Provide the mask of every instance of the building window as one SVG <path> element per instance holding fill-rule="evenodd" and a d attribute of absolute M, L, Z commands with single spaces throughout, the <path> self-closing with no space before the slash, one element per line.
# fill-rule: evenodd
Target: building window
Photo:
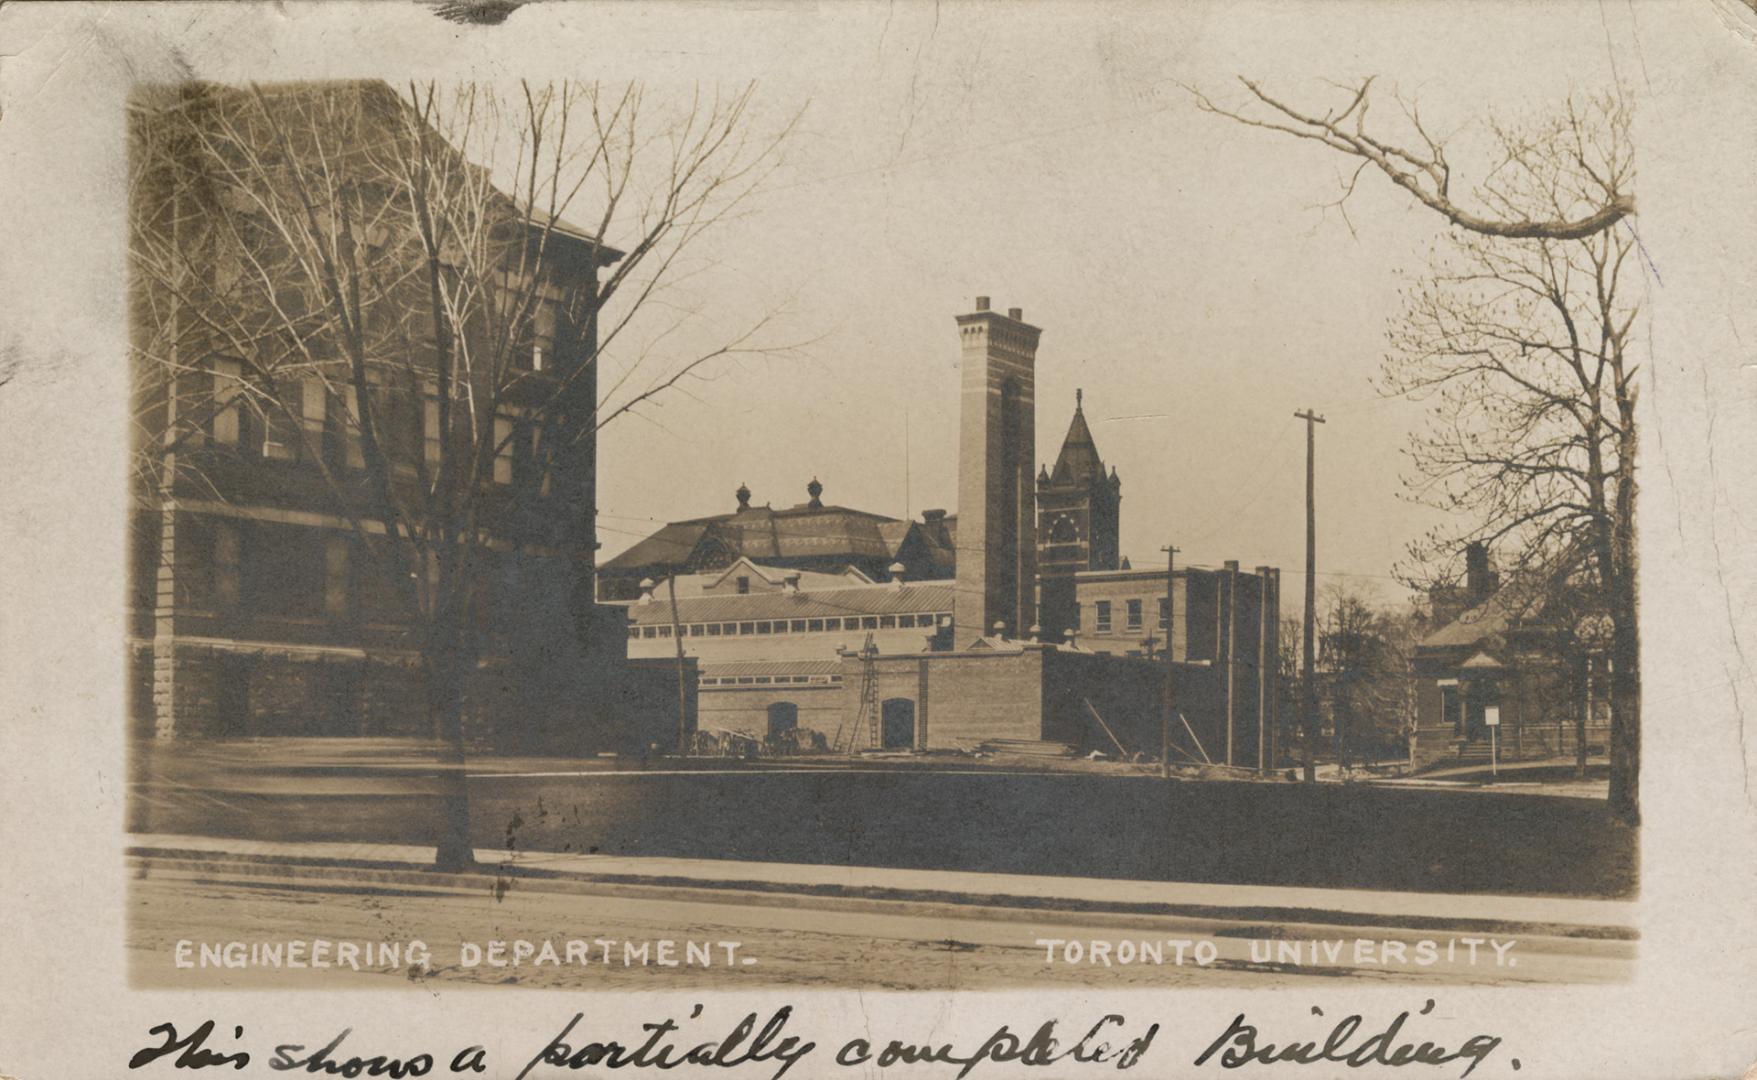
<path fill-rule="evenodd" d="M 325 578 L 324 609 L 326 615 L 337 618 L 346 617 L 349 613 L 350 600 L 349 585 L 351 578 L 350 556 L 351 546 L 350 538 L 345 535 L 334 535 L 327 538 L 325 544 Z"/>
<path fill-rule="evenodd" d="M 821 619 L 812 619 L 807 622 L 808 631 L 813 632 L 819 632 L 825 630 L 825 620 Z"/>
<path fill-rule="evenodd" d="M 756 622 L 755 631 L 758 635 L 771 633 L 771 623 L 762 621 Z"/>
<path fill-rule="evenodd" d="M 1107 633 L 1111 631 L 1111 601 L 1097 601 L 1095 605 L 1096 609 L 1096 632 Z"/>
<path fill-rule="evenodd" d="M 865 616 L 861 618 L 861 628 L 866 629 L 878 629 L 878 620 L 876 616 Z"/>
<path fill-rule="evenodd" d="M 515 432 L 514 419 L 509 416 L 504 415 L 495 417 L 494 428 L 495 454 L 493 463 L 492 480 L 498 484 L 512 484 L 514 477 L 514 452 Z"/>
<path fill-rule="evenodd" d="M 641 636 L 641 628 L 637 625 L 631 625 L 629 628 L 629 635 L 630 639 L 639 639 Z"/>
<path fill-rule="evenodd" d="M 734 636 L 737 632 L 737 624 L 733 623 L 720 624 L 724 636 Z"/>
<path fill-rule="evenodd" d="M 672 626 L 667 624 L 657 627 L 658 637 L 663 638 L 669 638 L 672 634 Z"/>
<path fill-rule="evenodd" d="M 772 680 L 771 677 L 765 676 L 757 676 L 755 679 L 755 683 L 759 685 L 766 685 L 771 684 Z"/>
<path fill-rule="evenodd" d="M 223 521 L 214 523 L 213 538 L 213 586 L 212 603 L 215 609 L 223 611 L 235 608 L 239 601 L 241 586 L 241 549 L 239 532 L 235 525 Z"/>
<path fill-rule="evenodd" d="M 1126 603 L 1126 628 L 1130 630 L 1140 630 L 1143 625 L 1143 601 L 1139 599 L 1128 599 Z"/>
<path fill-rule="evenodd" d="M 738 623 L 738 631 L 740 635 L 749 635 L 755 633 L 756 624 L 751 622 Z"/>
<path fill-rule="evenodd" d="M 736 580 L 736 592 L 740 595 L 747 595 L 750 591 L 750 580 L 748 576 L 739 576 Z"/>
<path fill-rule="evenodd" d="M 546 352 L 553 352 L 557 326 L 557 308 L 555 303 L 543 299 L 536 302 L 532 317 L 532 371 L 544 371 Z"/>
<path fill-rule="evenodd" d="M 324 610 L 327 585 L 327 545 L 309 529 L 258 524 L 243 539 L 243 585 L 245 598 L 256 611 L 273 616 L 304 617 L 321 615 Z"/>
<path fill-rule="evenodd" d="M 354 386 L 344 388 L 343 397 L 347 419 L 342 426 L 342 442 L 346 466 L 353 468 L 364 468 L 364 460 L 361 436 L 359 399 Z"/>
<path fill-rule="evenodd" d="M 785 620 L 778 620 L 773 623 L 773 633 L 780 634 L 789 632 L 789 622 Z"/>
<path fill-rule="evenodd" d="M 896 628 L 897 624 L 897 620 L 895 616 L 886 615 L 879 618 L 879 628 L 883 629 L 890 628 Z"/>
<path fill-rule="evenodd" d="M 805 632 L 807 628 L 807 622 L 804 620 L 791 620 L 791 628 L 792 632 Z"/>
<path fill-rule="evenodd" d="M 650 639 L 657 637 L 657 628 L 653 626 L 645 626 L 642 633 L 643 638 Z"/>
<path fill-rule="evenodd" d="M 264 412 L 264 436 L 262 446 L 263 457 L 279 460 L 297 460 L 300 437 L 300 421 L 295 418 L 295 410 L 300 409 L 302 404 L 302 390 L 301 399 L 297 401 L 272 401 L 267 403 Z"/>
<path fill-rule="evenodd" d="M 721 624 L 715 623 L 706 624 L 706 632 L 708 636 L 720 636 L 722 628 Z"/>
<path fill-rule="evenodd" d="M 305 445 L 319 452 L 324 445 L 326 426 L 328 392 L 324 379 L 314 376 L 302 380 L 300 408 Z"/>
<path fill-rule="evenodd" d="M 1163 632 L 1169 630 L 1169 600 L 1165 597 L 1160 597 L 1157 602 L 1158 614 L 1158 627 Z"/>
<path fill-rule="evenodd" d="M 213 362 L 213 393 L 216 411 L 212 421 L 212 433 L 215 443 L 225 445 L 235 445 L 240 442 L 242 405 L 239 401 L 241 366 L 239 361 L 234 359 L 216 358 Z"/>
<path fill-rule="evenodd" d="M 704 629 L 703 624 L 690 624 L 688 628 L 688 635 L 694 637 L 703 635 Z"/>
<path fill-rule="evenodd" d="M 429 469 L 436 469 L 441 462 L 442 451 L 440 402 L 437 396 L 437 387 L 429 385 L 423 399 L 422 427 L 424 443 L 424 460 Z"/>

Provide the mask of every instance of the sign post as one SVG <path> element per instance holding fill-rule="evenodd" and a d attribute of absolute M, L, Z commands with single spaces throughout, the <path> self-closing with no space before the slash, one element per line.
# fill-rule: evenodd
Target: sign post
<path fill-rule="evenodd" d="M 1498 728 L 1500 724 L 1500 714 L 1498 706 L 1485 706 L 1484 711 L 1484 724 L 1489 727 L 1491 734 L 1491 778 L 1498 780 Z"/>

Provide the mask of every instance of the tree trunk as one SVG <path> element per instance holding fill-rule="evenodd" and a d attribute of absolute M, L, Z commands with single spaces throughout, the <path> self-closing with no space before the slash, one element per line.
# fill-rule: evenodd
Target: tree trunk
<path fill-rule="evenodd" d="M 439 766 L 440 832 L 436 845 L 435 868 L 444 871 L 467 870 L 475 865 L 471 837 L 463 722 L 463 677 L 466 666 L 462 651 L 450 640 L 440 643 L 426 659 L 429 716 L 433 726 Z"/>
<path fill-rule="evenodd" d="M 1579 673 L 1579 692 L 1576 696 L 1578 705 L 1576 724 L 1576 779 L 1586 779 L 1588 764 L 1588 725 L 1591 717 L 1593 697 L 1592 686 L 1593 673 L 1591 656 L 1583 656 L 1578 663 Z"/>
<path fill-rule="evenodd" d="M 1626 574 L 1619 577 L 1613 598 L 1610 692 L 1611 716 L 1609 746 L 1610 767 L 1609 800 L 1613 813 L 1628 824 L 1637 825 L 1640 821 L 1638 780 L 1640 756 L 1640 658 L 1633 576 Z"/>

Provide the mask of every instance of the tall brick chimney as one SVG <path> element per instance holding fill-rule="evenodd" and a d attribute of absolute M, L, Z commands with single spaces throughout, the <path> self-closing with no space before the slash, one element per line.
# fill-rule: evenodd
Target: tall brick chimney
<path fill-rule="evenodd" d="M 1034 365 L 1041 329 L 989 309 L 989 297 L 980 296 L 974 313 L 957 316 L 961 346 L 961 378 L 958 527 L 954 605 L 954 648 L 966 647 L 1000 621 L 1014 632 L 1035 623 L 1036 531 L 1035 493 L 1032 481 L 1035 452 L 1034 403 Z"/>
<path fill-rule="evenodd" d="M 1481 603 L 1496 591 L 1498 576 L 1491 568 L 1487 546 L 1481 540 L 1467 544 L 1465 588 L 1467 606 L 1473 607 Z"/>

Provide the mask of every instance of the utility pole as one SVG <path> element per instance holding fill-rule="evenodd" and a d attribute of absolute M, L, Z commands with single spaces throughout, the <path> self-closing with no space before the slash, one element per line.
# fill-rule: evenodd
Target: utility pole
<path fill-rule="evenodd" d="M 1324 418 L 1307 409 L 1295 412 L 1294 417 L 1306 420 L 1307 432 L 1306 496 L 1306 554 L 1302 651 L 1301 715 L 1303 732 L 1303 778 L 1307 783 L 1315 781 L 1314 747 L 1317 724 L 1317 704 L 1314 669 L 1315 605 L 1315 531 L 1314 480 L 1315 424 L 1326 422 Z"/>
<path fill-rule="evenodd" d="M 1174 568 L 1175 556 L 1181 549 L 1169 544 L 1161 549 L 1168 554 L 1165 604 L 1166 618 L 1164 649 L 1164 677 L 1161 744 L 1162 777 L 1170 779 L 1170 743 L 1169 734 L 1174 712 L 1174 658 L 1173 647 L 1175 622 L 1174 617 Z"/>

